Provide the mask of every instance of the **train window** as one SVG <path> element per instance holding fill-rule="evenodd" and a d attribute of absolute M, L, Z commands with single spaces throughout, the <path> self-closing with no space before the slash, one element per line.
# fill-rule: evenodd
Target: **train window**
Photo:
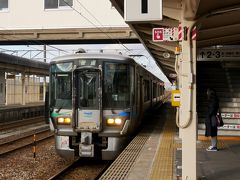
<path fill-rule="evenodd" d="M 104 84 L 103 91 L 104 89 L 103 100 L 103 104 L 105 108 L 121 108 L 128 107 L 130 104 L 130 93 L 131 89 L 130 84 L 130 77 L 133 76 L 133 71 L 130 71 L 130 69 L 129 65 L 125 64 L 111 63 L 105 63 L 104 70 Z"/>
<path fill-rule="evenodd" d="M 86 60 L 82 59 L 80 60 L 79 61 L 79 65 L 82 66 L 96 66 L 96 60 Z"/>
<path fill-rule="evenodd" d="M 3 11 L 8 9 L 8 0 L 0 0 L 0 11 Z"/>
<path fill-rule="evenodd" d="M 156 98 L 157 94 L 155 93 L 157 93 L 156 89 L 157 91 L 156 87 L 156 83 L 153 83 L 153 98 Z"/>
<path fill-rule="evenodd" d="M 150 85 L 149 80 L 144 80 L 144 102 L 148 101 L 149 99 L 150 101 Z"/>
<path fill-rule="evenodd" d="M 60 73 L 52 74 L 51 79 L 51 105 L 57 107 L 62 108 L 67 107 L 71 107 L 72 101 L 72 77 L 71 73 L 67 72 L 69 73 Z"/>
<path fill-rule="evenodd" d="M 63 63 L 53 64 L 50 69 L 51 73 L 51 81 L 50 85 L 51 83 L 50 89 L 51 87 L 51 92 L 50 97 L 51 95 L 50 102 L 51 106 L 53 106 L 59 108 L 71 108 L 72 106 L 72 72 L 71 72 L 73 64 L 74 63 L 70 62 L 68 63 Z"/>
<path fill-rule="evenodd" d="M 65 7 L 73 6 L 73 0 L 45 0 L 45 9 L 56 9 L 60 8 Z"/>
<path fill-rule="evenodd" d="M 72 69 L 73 63 L 57 63 L 59 64 L 55 64 L 51 66 L 51 72 L 70 72 Z"/>
<path fill-rule="evenodd" d="M 80 107 L 98 107 L 98 103 L 97 94 L 98 88 L 97 84 L 98 80 L 97 76 L 98 77 L 97 73 L 88 73 L 82 72 L 84 73 L 80 73 L 78 79 L 78 90 L 77 95 L 79 98 L 78 103 Z"/>

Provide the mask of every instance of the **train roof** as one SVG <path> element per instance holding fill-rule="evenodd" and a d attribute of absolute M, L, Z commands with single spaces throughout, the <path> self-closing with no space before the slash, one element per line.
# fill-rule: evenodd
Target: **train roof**
<path fill-rule="evenodd" d="M 51 63 L 55 63 L 61 61 L 72 60 L 81 58 L 82 59 L 101 59 L 118 60 L 129 60 L 134 62 L 136 61 L 132 58 L 127 56 L 115 54 L 96 53 L 75 53 L 77 54 L 66 55 L 57 57 L 52 59 L 51 62 Z"/>
<path fill-rule="evenodd" d="M 75 53 L 77 54 L 66 55 L 57 57 L 52 59 L 50 63 L 66 62 L 68 60 L 86 59 L 103 59 L 107 60 L 122 61 L 128 61 L 128 62 L 137 64 L 141 69 L 149 74 L 150 74 L 161 81 L 163 81 L 155 75 L 150 71 L 149 71 L 136 62 L 136 60 L 128 56 L 120 55 L 121 54 L 116 54 L 98 53 Z"/>

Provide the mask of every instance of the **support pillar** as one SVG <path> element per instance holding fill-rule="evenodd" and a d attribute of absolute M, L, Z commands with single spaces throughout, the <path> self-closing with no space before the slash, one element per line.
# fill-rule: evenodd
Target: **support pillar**
<path fill-rule="evenodd" d="M 8 91 L 9 93 L 9 86 L 7 77 L 8 73 L 7 71 L 5 74 L 6 85 L 5 83 L 5 87 L 6 89 L 5 94 L 6 98 L 5 99 L 5 105 L 8 105 L 9 98 L 8 100 L 9 96 L 8 98 L 9 94 Z"/>
<path fill-rule="evenodd" d="M 44 76 L 43 87 L 43 100 L 45 103 L 46 100 L 46 96 L 45 98 L 46 94 L 46 76 Z M 47 54 L 46 49 L 46 45 L 44 45 L 44 62 L 46 62 L 47 55 L 46 52 Z"/>
<path fill-rule="evenodd" d="M 0 73 L 0 106 L 4 106 L 5 104 L 5 95 L 6 97 L 5 92 L 5 83 L 6 85 L 5 73 L 6 72 L 2 71 Z"/>
<path fill-rule="evenodd" d="M 22 105 L 25 105 L 26 103 L 26 99 L 25 96 L 26 98 L 25 93 L 25 89 L 26 91 L 25 86 L 26 88 L 25 83 L 25 75 L 24 71 L 21 75 L 22 85 Z"/>
<path fill-rule="evenodd" d="M 197 179 L 197 175 L 196 150 L 197 128 L 196 100 L 196 44 L 195 39 L 190 46 L 191 40 L 190 35 L 188 35 L 186 39 L 182 41 L 182 55 L 180 59 L 180 78 L 179 76 L 180 84 L 181 97 L 180 116 L 180 124 L 182 127 L 180 130 L 182 141 L 182 180 L 193 180 Z M 184 18 L 182 21 L 182 27 L 191 27 L 194 23 L 194 21 L 186 21 Z M 188 34 L 191 33 L 189 29 Z"/>

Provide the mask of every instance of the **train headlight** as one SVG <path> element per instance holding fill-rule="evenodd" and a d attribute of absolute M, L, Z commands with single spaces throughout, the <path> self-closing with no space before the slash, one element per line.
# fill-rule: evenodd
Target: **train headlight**
<path fill-rule="evenodd" d="M 118 118 L 115 119 L 115 124 L 117 125 L 121 125 L 122 123 L 122 119 Z"/>
<path fill-rule="evenodd" d="M 107 124 L 110 125 L 121 125 L 122 123 L 122 119 L 118 118 L 114 119 L 115 118 L 111 118 L 107 119 Z"/>
<path fill-rule="evenodd" d="M 66 125 L 71 124 L 71 118 L 67 117 L 58 117 L 57 119 L 57 123 L 60 124 Z"/>
<path fill-rule="evenodd" d="M 64 118 L 64 123 L 69 124 L 71 123 L 71 118 L 67 117 L 69 118 Z"/>
<path fill-rule="evenodd" d="M 114 119 L 113 118 L 109 118 L 108 120 L 107 118 L 107 124 L 112 125 L 114 124 Z"/>
<path fill-rule="evenodd" d="M 64 122 L 64 118 L 62 117 L 58 118 L 57 119 L 58 124 L 63 124 Z"/>

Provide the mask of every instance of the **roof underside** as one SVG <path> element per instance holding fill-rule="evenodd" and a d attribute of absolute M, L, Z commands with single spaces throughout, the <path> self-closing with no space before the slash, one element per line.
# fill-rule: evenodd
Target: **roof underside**
<path fill-rule="evenodd" d="M 152 28 L 159 27 L 177 27 L 181 21 L 181 15 L 183 11 L 183 17 L 187 20 L 199 20 L 197 24 L 198 33 L 197 34 L 197 48 L 200 48 L 218 45 L 236 45 L 240 43 L 240 0 L 227 0 L 223 1 L 215 0 L 187 0 L 183 1 L 179 0 L 163 0 L 163 20 L 158 22 L 139 23 L 129 24 L 132 29 L 139 37 L 141 41 L 159 65 L 167 77 L 170 79 L 169 74 L 175 73 L 174 69 L 175 57 L 174 53 L 175 47 L 179 45 L 178 42 L 152 42 Z M 124 11 L 124 0 L 110 0 L 123 17 Z M 168 59 L 163 59 L 163 52 L 169 52 L 172 56 Z"/>

